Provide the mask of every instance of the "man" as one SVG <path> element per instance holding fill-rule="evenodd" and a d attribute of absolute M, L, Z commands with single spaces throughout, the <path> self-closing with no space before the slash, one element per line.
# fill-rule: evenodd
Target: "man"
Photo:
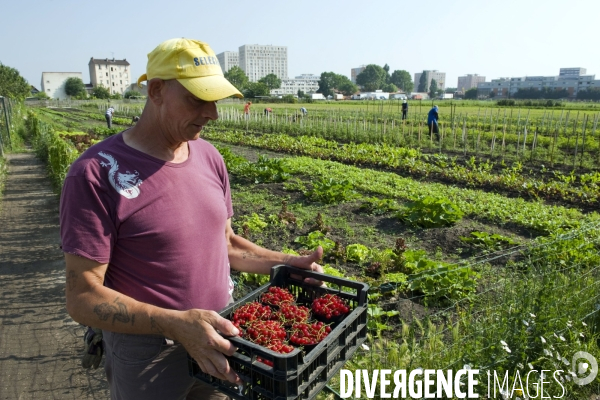
<path fill-rule="evenodd" d="M 112 127 L 112 117 L 114 112 L 114 108 L 113 107 L 109 107 L 106 111 L 105 114 L 105 118 L 107 122 L 107 125 L 109 129 Z"/>
<path fill-rule="evenodd" d="M 307 256 L 292 256 L 262 248 L 235 234 L 231 226 L 232 208 L 228 176 L 222 157 L 212 145 L 198 137 L 207 123 L 218 118 L 215 101 L 234 95 L 241 98 L 241 93 L 225 79 L 214 53 L 206 43 L 187 39 L 173 39 L 162 43 L 148 55 L 147 71 L 137 82 L 147 80 L 148 98 L 139 120 L 134 126 L 91 147 L 71 166 L 63 187 L 60 209 L 62 249 L 65 253 L 67 310 L 76 322 L 102 329 L 106 356 L 105 366 L 112 399 L 217 399 L 226 397 L 212 388 L 189 376 L 187 358 L 188 351 L 204 372 L 234 383 L 241 383 L 224 356 L 235 353 L 234 346 L 215 331 L 234 336 L 239 333 L 232 323 L 215 313 L 230 303 L 233 286 L 229 276 L 230 267 L 241 271 L 268 274 L 272 266 L 283 263 L 320 272 L 323 268 L 315 262 L 323 255 L 321 248 Z"/>
<path fill-rule="evenodd" d="M 439 142 L 440 138 L 440 137 L 438 125 L 438 121 L 439 117 L 438 112 L 438 106 L 436 105 L 429 111 L 428 116 L 427 123 L 429 127 L 429 131 L 430 137 L 433 132 L 436 136 L 436 138 Z"/>
<path fill-rule="evenodd" d="M 264 113 L 266 117 L 267 116 L 268 118 L 269 114 L 273 113 L 272 112 L 272 108 L 268 107 L 264 109 Z"/>
<path fill-rule="evenodd" d="M 301 107 L 300 110 L 303 116 L 306 116 L 308 113 L 307 109 L 305 107 Z"/>
<path fill-rule="evenodd" d="M 407 100 L 403 100 L 401 111 L 402 111 L 402 120 L 404 120 L 407 118 L 408 106 Z"/>
<path fill-rule="evenodd" d="M 248 120 L 249 120 L 250 114 L 249 116 L 250 110 L 252 103 L 251 101 L 247 101 L 245 105 L 244 106 L 244 111 L 245 119 Z"/>

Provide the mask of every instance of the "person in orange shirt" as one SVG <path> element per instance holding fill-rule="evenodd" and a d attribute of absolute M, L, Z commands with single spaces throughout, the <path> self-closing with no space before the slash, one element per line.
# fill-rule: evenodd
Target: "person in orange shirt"
<path fill-rule="evenodd" d="M 248 120 L 249 118 L 249 114 L 250 108 L 253 102 L 249 101 L 245 104 L 244 109 L 245 118 Z"/>

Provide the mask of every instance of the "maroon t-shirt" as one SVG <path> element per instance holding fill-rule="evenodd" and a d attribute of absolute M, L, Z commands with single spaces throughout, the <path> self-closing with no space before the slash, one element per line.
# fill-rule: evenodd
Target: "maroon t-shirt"
<path fill-rule="evenodd" d="M 189 142 L 189 157 L 184 163 L 171 163 L 153 157 L 126 145 L 121 132 L 89 148 L 73 163 L 65 180 L 61 198 L 60 212 L 62 251 L 108 264 L 104 285 L 142 302 L 170 309 L 184 310 L 192 308 L 220 310 L 228 303 L 231 288 L 226 238 L 226 222 L 233 214 L 228 176 L 222 157 L 212 145 L 201 139 Z"/>

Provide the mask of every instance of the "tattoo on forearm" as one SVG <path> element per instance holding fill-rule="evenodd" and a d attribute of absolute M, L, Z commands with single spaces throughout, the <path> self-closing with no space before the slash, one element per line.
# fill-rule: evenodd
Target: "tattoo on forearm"
<path fill-rule="evenodd" d="M 242 258 L 245 259 L 262 259 L 263 257 L 259 255 L 249 252 L 242 252 Z"/>
<path fill-rule="evenodd" d="M 124 303 L 120 302 L 118 296 L 114 301 L 114 305 L 108 303 L 104 303 L 94 306 L 94 312 L 98 317 L 101 321 L 106 321 L 112 316 L 112 323 L 114 326 L 115 320 L 123 323 L 131 323 L 133 326 L 135 319 L 135 314 L 129 314 L 126 306 Z"/>
<path fill-rule="evenodd" d="M 66 286 L 68 291 L 72 291 L 76 286 L 78 278 L 78 277 L 75 271 L 71 270 L 70 269 L 67 273 L 66 282 Z"/>
<path fill-rule="evenodd" d="M 157 332 L 158 334 L 163 335 L 164 334 L 164 330 L 153 317 L 150 318 L 151 324 L 151 329 L 153 332 Z"/>

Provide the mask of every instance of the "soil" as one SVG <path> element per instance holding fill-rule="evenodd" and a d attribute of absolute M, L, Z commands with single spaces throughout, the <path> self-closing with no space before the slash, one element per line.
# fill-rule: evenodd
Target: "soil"
<path fill-rule="evenodd" d="M 18 154 L 8 154 L 8 175 L 2 200 L 0 204 L 0 290 L 0 400 L 27 399 L 109 399 L 103 364 L 96 370 L 84 370 L 80 364 L 80 356 L 83 350 L 83 327 L 72 320 L 66 312 L 64 290 L 65 283 L 63 254 L 59 247 L 58 196 L 53 191 L 43 165 L 32 152 Z"/>

